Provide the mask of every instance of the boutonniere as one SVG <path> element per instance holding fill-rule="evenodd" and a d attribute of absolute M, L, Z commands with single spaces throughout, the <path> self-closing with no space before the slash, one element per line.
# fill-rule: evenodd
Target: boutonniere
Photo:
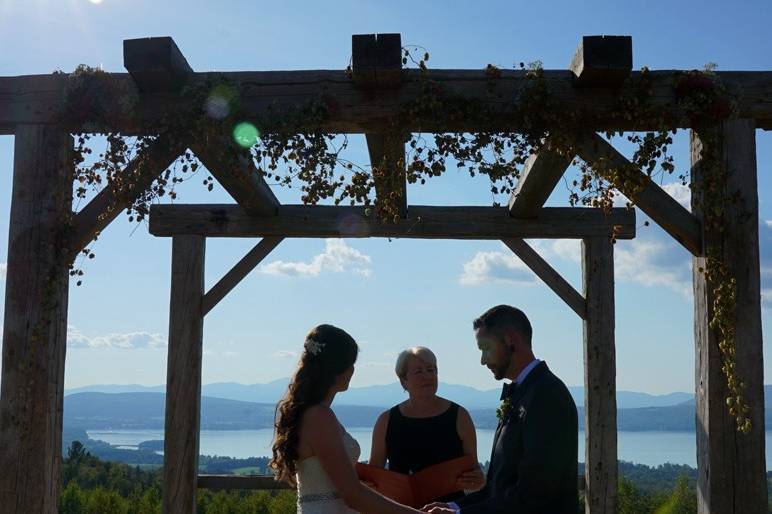
<path fill-rule="evenodd" d="M 506 397 L 501 403 L 496 412 L 497 417 L 499 421 L 502 421 L 508 414 L 512 408 L 511 399 L 512 398 Z"/>
<path fill-rule="evenodd" d="M 520 405 L 519 408 L 518 412 L 518 416 L 520 420 L 524 419 L 527 413 L 527 411 L 523 405 Z"/>

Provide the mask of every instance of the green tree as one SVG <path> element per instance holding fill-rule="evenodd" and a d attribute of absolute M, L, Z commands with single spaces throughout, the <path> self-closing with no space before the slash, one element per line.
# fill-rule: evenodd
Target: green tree
<path fill-rule="evenodd" d="M 619 477 L 618 492 L 618 514 L 639 514 L 652 511 L 645 495 L 636 488 L 632 481 L 623 476 Z"/>
<path fill-rule="evenodd" d="M 83 492 L 75 482 L 70 482 L 61 493 L 59 510 L 60 514 L 79 514 L 83 511 L 86 498 Z"/>
<path fill-rule="evenodd" d="M 695 490 L 689 484 L 687 477 L 680 476 L 671 494 L 665 502 L 655 512 L 655 514 L 697 514 L 697 499 Z"/>

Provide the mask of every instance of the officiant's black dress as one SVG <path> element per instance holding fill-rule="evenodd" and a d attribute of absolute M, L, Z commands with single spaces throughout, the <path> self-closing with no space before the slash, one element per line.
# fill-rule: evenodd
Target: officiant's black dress
<path fill-rule="evenodd" d="M 450 407 L 440 415 L 426 418 L 418 418 L 403 416 L 398 405 L 390 409 L 388 425 L 385 438 L 386 448 L 386 455 L 389 470 L 407 474 L 415 473 L 427 467 L 463 456 L 463 443 L 457 431 L 458 404 L 451 402 Z M 454 501 L 464 496 L 463 491 L 441 498 L 434 501 Z"/>

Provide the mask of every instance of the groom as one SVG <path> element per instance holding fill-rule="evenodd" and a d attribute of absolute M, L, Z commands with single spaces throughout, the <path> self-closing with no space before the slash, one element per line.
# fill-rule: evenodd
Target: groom
<path fill-rule="evenodd" d="M 481 364 L 489 368 L 497 380 L 510 379 L 512 384 L 504 384 L 498 424 L 494 439 L 486 487 L 451 504 L 435 503 L 425 506 L 422 510 L 434 514 L 461 512 L 465 514 L 499 513 L 518 514 L 576 514 L 578 510 L 577 465 L 578 428 L 576 406 L 564 383 L 549 370 L 546 363 L 535 358 L 531 346 L 532 329 L 528 318 L 518 309 L 505 304 L 490 309 L 473 322 L 478 348 L 482 353 Z"/>

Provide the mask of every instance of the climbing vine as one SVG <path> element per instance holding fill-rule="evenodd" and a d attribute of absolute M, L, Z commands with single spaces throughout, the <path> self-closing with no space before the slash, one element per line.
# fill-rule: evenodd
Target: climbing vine
<path fill-rule="evenodd" d="M 251 159 L 260 175 L 272 185 L 300 188 L 302 201 L 310 205 L 325 201 L 363 205 L 383 223 L 400 223 L 400 183 L 422 184 L 445 173 L 451 167 L 488 180 L 493 205 L 512 193 L 529 156 L 548 146 L 550 151 L 572 158 L 586 144 L 593 113 L 566 108 L 553 94 L 540 62 L 516 65 L 523 77 L 522 86 L 507 98 L 502 83 L 502 69 L 489 64 L 485 69 L 487 98 L 472 99 L 457 95 L 429 76 L 427 64 L 430 55 L 423 48 L 404 48 L 403 64 L 417 67 L 420 94 L 402 106 L 386 128 L 385 146 L 404 142 L 404 157 L 385 154 L 383 160 L 364 166 L 346 158 L 347 136 L 329 133 L 324 127 L 337 102 L 320 91 L 318 97 L 301 106 L 273 106 L 257 119 L 243 120 L 240 109 L 240 90 L 222 78 L 184 87 L 179 93 L 184 110 L 163 118 L 145 135 L 129 135 L 117 132 L 100 132 L 100 127 L 116 119 L 132 119 L 139 95 L 102 71 L 82 66 L 69 76 L 64 114 L 71 120 L 83 115 L 84 132 L 76 135 L 74 184 L 77 200 L 108 186 L 114 191 L 115 205 L 125 205 L 130 221 L 145 221 L 151 204 L 165 197 L 176 200 L 178 183 L 197 177 L 210 192 L 215 183 L 197 158 L 187 147 L 191 140 L 214 146 L 228 144 L 214 151 L 236 151 Z M 711 69 L 682 73 L 673 84 L 682 119 L 674 119 L 654 106 L 651 74 L 646 67 L 629 79 L 621 89 L 612 117 L 621 127 L 630 122 L 651 127 L 645 132 L 607 131 L 606 138 L 625 137 L 634 148 L 630 162 L 619 162 L 605 157 L 574 159 L 580 175 L 568 185 L 570 203 L 611 210 L 618 192 L 623 192 L 631 207 L 639 190 L 655 175 L 676 172 L 669 150 L 675 126 L 689 126 L 699 130 L 703 146 L 700 192 L 693 192 L 707 230 L 721 230 L 726 199 L 726 169 L 719 156 L 718 131 L 712 129 L 735 113 L 732 98 Z M 735 376 L 736 341 L 734 336 L 736 283 L 719 247 L 707 241 L 704 272 L 713 292 L 711 328 L 717 332 L 729 391 L 728 406 L 741 432 L 750 431 L 749 409 L 742 397 L 743 383 Z M 180 157 L 170 165 L 156 156 L 158 147 L 180 148 Z M 80 284 L 83 268 L 75 263 L 70 270 Z M 452 131 L 463 120 L 465 126 L 481 127 L 475 131 Z M 94 153 L 95 134 L 105 144 L 103 151 Z M 85 259 L 95 257 L 88 247 L 79 254 Z M 374 195 L 376 187 L 390 194 Z M 677 176 L 685 185 L 687 173 Z"/>

